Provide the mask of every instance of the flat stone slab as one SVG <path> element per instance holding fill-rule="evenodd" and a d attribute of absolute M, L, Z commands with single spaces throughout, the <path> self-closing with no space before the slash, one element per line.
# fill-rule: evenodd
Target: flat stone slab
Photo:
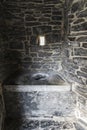
<path fill-rule="evenodd" d="M 69 85 L 4 85 L 4 89 L 7 91 L 18 92 L 25 92 L 38 91 L 44 91 L 55 92 L 53 91 L 60 92 L 64 92 L 62 91 L 66 92 L 64 91 L 70 91 L 71 90 L 71 86 Z"/>
<path fill-rule="evenodd" d="M 28 86 L 24 85 L 26 86 L 19 86 L 18 90 L 17 88 L 16 90 L 16 86 L 5 86 L 5 88 L 3 92 L 4 96 L 6 112 L 7 117 L 8 116 L 13 117 L 17 116 L 17 118 L 25 115 L 26 116 L 30 116 L 28 117 L 35 116 L 62 116 L 66 117 L 70 116 L 71 117 L 75 116 L 74 110 L 75 108 L 75 96 L 73 92 L 67 91 L 63 89 L 63 88 L 64 87 L 59 87 L 60 89 L 56 89 L 59 88 L 56 86 L 52 86 L 52 88 L 51 90 L 51 86 L 34 86 L 34 89 L 32 86 Z M 61 88 L 62 88 L 62 92 L 61 89 Z"/>

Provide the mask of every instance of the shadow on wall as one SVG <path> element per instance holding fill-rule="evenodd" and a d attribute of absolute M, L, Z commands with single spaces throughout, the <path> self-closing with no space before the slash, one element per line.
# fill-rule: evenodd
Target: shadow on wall
<path fill-rule="evenodd" d="M 20 52 L 16 51 L 18 50 L 13 50 L 13 52 L 10 48 L 9 50 L 9 43 L 8 39 L 9 39 L 8 33 L 7 33 L 9 28 L 8 25 L 7 23 L 6 25 L 5 17 L 5 13 L 4 8 L 1 2 L 0 5 L 0 17 L 1 15 L 0 20 L 0 81 L 3 82 L 3 80 L 7 77 L 12 73 L 18 69 L 21 63 L 21 59 L 20 61 L 21 56 Z"/>

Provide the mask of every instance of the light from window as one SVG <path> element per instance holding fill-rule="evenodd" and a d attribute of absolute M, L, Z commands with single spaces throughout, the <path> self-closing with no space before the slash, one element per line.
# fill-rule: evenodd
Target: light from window
<path fill-rule="evenodd" d="M 39 44 L 40 46 L 44 46 L 45 44 L 45 36 L 39 36 Z"/>

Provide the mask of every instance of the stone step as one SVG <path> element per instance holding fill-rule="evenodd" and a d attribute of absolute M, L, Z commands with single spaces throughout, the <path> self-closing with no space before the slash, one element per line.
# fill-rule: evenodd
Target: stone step
<path fill-rule="evenodd" d="M 48 119 L 38 120 L 38 118 L 36 119 L 22 119 L 24 118 L 20 119 L 15 119 L 17 120 L 11 119 L 10 118 L 5 120 L 5 125 L 4 130 L 76 130 L 75 125 L 74 127 L 74 122 L 71 120 L 61 120 L 61 117 L 60 120 L 55 120 L 57 121 L 50 119 Z"/>

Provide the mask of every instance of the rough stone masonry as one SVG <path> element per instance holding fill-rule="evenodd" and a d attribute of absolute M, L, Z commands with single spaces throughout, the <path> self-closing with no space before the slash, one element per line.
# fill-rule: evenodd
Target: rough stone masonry
<path fill-rule="evenodd" d="M 11 73 L 20 68 L 27 68 L 27 70 L 42 71 L 47 72 L 45 71 L 52 70 L 57 72 L 62 76 L 63 76 L 66 81 L 72 84 L 78 84 L 78 87 L 82 87 L 86 92 L 87 90 L 87 0 L 69 0 L 64 1 L 54 0 L 47 1 L 49 0 L 32 0 L 32 2 L 27 0 L 2 0 L 0 3 L 0 10 L 1 15 L 0 22 L 0 41 L 2 41 L 0 45 L 1 46 L 0 53 L 0 70 L 1 74 L 0 79 L 1 81 L 5 78 Z M 79 104 L 79 108 L 82 110 L 84 107 L 87 108 L 87 102 L 86 98 L 80 97 L 77 95 L 78 99 L 77 101 Z M 46 45 L 43 47 L 39 46 L 38 41 L 38 36 L 40 35 L 44 35 L 46 39 Z M 82 108 L 80 107 L 82 104 Z M 87 110 L 86 108 L 85 113 Z"/>
<path fill-rule="evenodd" d="M 2 30 L 3 32 L 3 37 L 5 34 L 6 40 L 5 40 L 7 47 L 5 56 L 8 55 L 5 58 L 5 60 L 15 62 L 13 63 L 17 62 L 21 67 L 29 69 L 33 69 L 37 70 L 37 69 L 41 70 L 41 69 L 45 70 L 50 69 L 58 69 L 58 64 L 60 63 L 61 51 L 61 44 L 63 29 L 63 13 L 62 2 L 55 0 L 57 1 L 47 1 L 37 0 L 30 2 L 32 1 L 10 1 L 10 0 L 2 3 L 3 9 L 4 9 L 3 14 L 5 25 Z M 44 35 L 46 39 L 46 46 L 42 47 L 39 46 L 38 42 L 38 38 L 40 35 Z M 60 4 L 60 8 L 57 8 L 56 5 Z M 55 63 L 55 68 L 54 66 Z"/>
<path fill-rule="evenodd" d="M 86 63 L 87 63 L 86 31 L 86 14 L 87 2 L 83 0 L 77 1 L 75 2 L 74 0 L 70 1 L 61 1 L 57 0 L 53 1 L 53 0 L 49 1 L 45 0 L 44 1 L 40 0 L 29 1 L 17 0 L 15 2 L 11 0 L 7 1 L 3 1 L 0 3 L 1 7 L 1 12 L 2 16 L 0 20 L 1 33 L 2 43 L 3 41 L 1 52 L 1 64 L 0 62 L 1 70 L 1 80 L 2 80 L 8 75 L 16 70 L 20 68 L 27 68 L 28 70 L 43 71 L 45 72 L 49 70 L 57 71 L 61 75 L 70 83 L 74 83 L 74 82 L 85 85 L 87 84 L 86 78 L 87 76 L 86 70 L 87 71 Z M 44 35 L 46 39 L 46 45 L 42 47 L 38 45 L 38 36 L 41 36 L 39 35 Z"/>

